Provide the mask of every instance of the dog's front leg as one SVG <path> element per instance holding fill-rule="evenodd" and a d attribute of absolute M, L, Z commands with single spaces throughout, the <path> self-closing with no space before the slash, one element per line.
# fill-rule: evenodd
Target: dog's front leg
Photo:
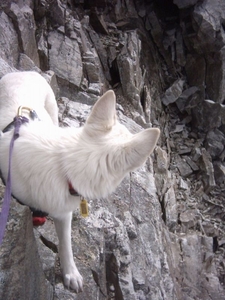
<path fill-rule="evenodd" d="M 54 220 L 56 230 L 59 240 L 59 252 L 61 265 L 63 273 L 64 280 L 64 284 L 69 288 L 73 289 L 77 292 L 81 292 L 83 289 L 83 279 L 78 270 L 75 264 L 73 257 L 73 255 L 71 243 L 71 229 L 72 213 L 73 212 L 64 214 L 58 218 L 53 218 Z"/>

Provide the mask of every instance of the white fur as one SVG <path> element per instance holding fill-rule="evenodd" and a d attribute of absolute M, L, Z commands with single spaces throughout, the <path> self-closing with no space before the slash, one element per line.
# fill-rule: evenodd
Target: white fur
<path fill-rule="evenodd" d="M 9 73 L 0 80 L 0 131 L 15 118 L 19 105 L 28 106 L 37 112 L 40 121 L 35 120 L 23 125 L 20 130 L 20 137 L 15 141 L 12 164 L 12 192 L 23 203 L 49 213 L 53 217 L 59 240 L 59 250 L 65 285 L 74 289 L 78 292 L 82 290 L 83 280 L 74 263 L 71 245 L 71 225 L 72 211 L 79 207 L 80 197 L 71 196 L 68 189 L 68 179 L 79 194 L 88 199 L 106 197 L 115 190 L 127 173 L 143 164 L 154 148 L 161 132 L 155 128 L 145 130 L 135 135 L 131 134 L 126 128 L 117 121 L 115 106 L 115 96 L 113 91 L 108 91 L 96 102 L 84 127 L 80 128 L 58 128 L 58 110 L 53 91 L 44 79 L 39 74 L 32 72 Z M 8 158 L 9 146 L 12 135 L 12 130 L 1 135 L 0 146 L 0 168 L 5 179 L 7 177 L 8 169 Z"/>

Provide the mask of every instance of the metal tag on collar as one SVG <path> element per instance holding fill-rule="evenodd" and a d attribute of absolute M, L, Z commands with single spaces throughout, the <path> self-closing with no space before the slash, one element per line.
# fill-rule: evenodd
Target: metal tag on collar
<path fill-rule="evenodd" d="M 88 208 L 88 204 L 87 200 L 86 200 L 83 198 L 81 198 L 80 207 L 80 212 L 81 216 L 86 217 L 89 215 Z"/>

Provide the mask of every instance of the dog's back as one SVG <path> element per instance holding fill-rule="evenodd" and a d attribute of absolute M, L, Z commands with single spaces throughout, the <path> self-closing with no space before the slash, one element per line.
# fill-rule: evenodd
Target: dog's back
<path fill-rule="evenodd" d="M 17 72 L 13 73 L 10 73 L 4 76 L 0 81 L 0 131 L 11 122 L 16 115 L 19 106 L 23 106 L 28 107 L 35 110 L 39 118 L 40 118 L 46 122 L 52 122 L 56 125 L 58 125 L 58 111 L 53 91 L 52 90 L 46 80 L 42 76 L 35 72 Z"/>

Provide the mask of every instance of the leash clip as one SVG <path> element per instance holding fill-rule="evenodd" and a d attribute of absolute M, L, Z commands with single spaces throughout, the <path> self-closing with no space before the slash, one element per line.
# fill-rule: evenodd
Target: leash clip
<path fill-rule="evenodd" d="M 20 117 L 22 116 L 22 111 L 25 110 L 29 111 L 30 113 L 32 110 L 32 109 L 28 107 L 23 106 L 19 106 L 17 113 L 17 116 Z"/>
<path fill-rule="evenodd" d="M 22 114 L 23 110 L 27 110 L 28 111 L 30 116 L 32 120 L 35 120 L 36 118 L 39 119 L 37 113 L 35 112 L 36 111 L 28 107 L 24 106 L 19 106 L 17 113 L 17 117 L 22 117 Z"/>

